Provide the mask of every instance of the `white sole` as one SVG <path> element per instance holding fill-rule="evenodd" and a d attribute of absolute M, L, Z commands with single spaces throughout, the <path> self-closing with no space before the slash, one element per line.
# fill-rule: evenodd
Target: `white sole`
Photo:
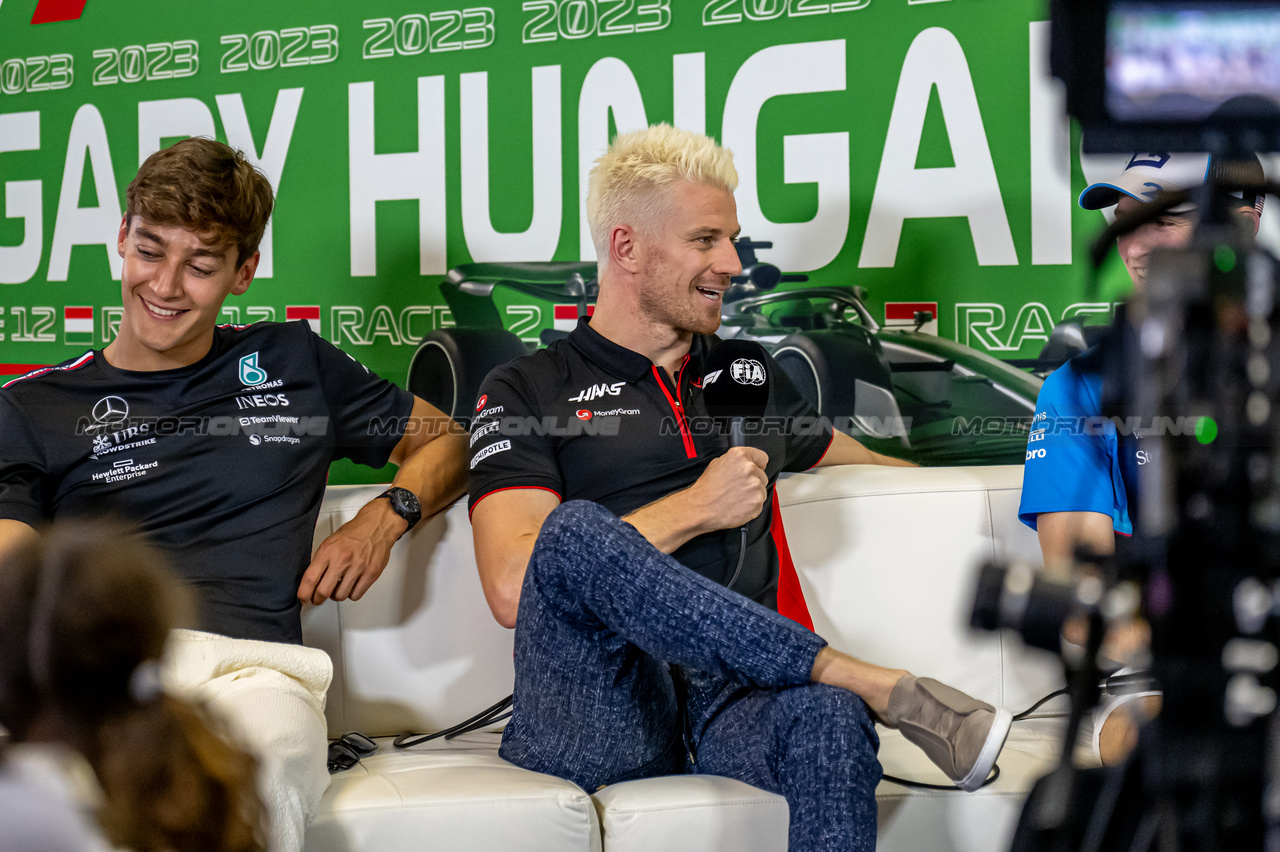
<path fill-rule="evenodd" d="M 975 764 L 967 775 L 955 784 L 968 793 L 980 788 L 987 778 L 1004 744 L 1011 727 L 1012 715 L 1010 711 L 1002 708 L 996 710 L 996 718 Z"/>

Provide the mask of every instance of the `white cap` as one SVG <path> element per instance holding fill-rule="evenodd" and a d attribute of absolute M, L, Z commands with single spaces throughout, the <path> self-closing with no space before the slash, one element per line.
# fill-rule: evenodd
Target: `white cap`
<path fill-rule="evenodd" d="M 1134 153 L 1119 177 L 1114 183 L 1095 183 L 1084 189 L 1078 201 L 1083 209 L 1100 209 L 1117 204 L 1123 194 L 1143 203 L 1155 200 L 1161 193 L 1187 190 L 1204 183 L 1209 171 L 1210 158 L 1208 154 L 1182 153 Z M 1194 209 L 1194 204 L 1183 204 L 1170 212 L 1184 212 Z"/>
<path fill-rule="evenodd" d="M 1265 177 L 1260 163 L 1254 155 L 1238 160 L 1215 160 L 1205 153 L 1134 153 L 1115 183 L 1100 182 L 1090 185 L 1081 193 L 1078 204 L 1085 209 L 1101 209 L 1117 204 L 1123 195 L 1144 203 L 1155 200 L 1161 193 L 1184 191 L 1204 184 L 1212 171 L 1219 177 L 1244 183 L 1262 183 Z M 1250 193 L 1247 201 L 1261 213 L 1263 195 Z M 1172 213 L 1189 212 L 1197 208 L 1193 202 L 1187 202 L 1170 209 Z M 1232 194 L 1243 199 L 1243 194 L 1237 191 Z"/>

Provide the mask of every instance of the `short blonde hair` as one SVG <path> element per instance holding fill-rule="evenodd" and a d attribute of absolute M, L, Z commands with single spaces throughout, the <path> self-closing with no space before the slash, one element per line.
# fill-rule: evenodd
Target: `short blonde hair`
<path fill-rule="evenodd" d="M 639 131 L 618 135 L 604 155 L 597 160 L 589 175 L 586 210 L 588 223 L 600 267 L 607 265 L 609 232 L 618 225 L 629 224 L 642 231 L 650 231 L 664 211 L 670 187 L 680 181 L 718 187 L 732 193 L 739 183 L 731 152 L 708 137 L 660 123 Z"/>

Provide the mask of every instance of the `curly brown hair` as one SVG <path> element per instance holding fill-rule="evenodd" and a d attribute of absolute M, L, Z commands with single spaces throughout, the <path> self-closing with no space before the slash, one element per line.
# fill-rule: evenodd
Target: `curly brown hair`
<path fill-rule="evenodd" d="M 274 194 L 268 179 L 247 160 L 242 152 L 212 139 L 197 137 L 183 140 L 148 157 L 126 190 L 126 209 L 130 224 L 135 215 L 159 225 L 177 225 L 199 232 L 211 232 L 217 244 L 238 249 L 237 268 L 256 252 L 274 206 Z"/>
<path fill-rule="evenodd" d="M 95 770 L 106 797 L 99 821 L 111 842 L 141 852 L 256 852 L 264 848 L 264 809 L 255 791 L 255 761 L 232 746 L 200 709 L 159 693 L 155 677 L 169 629 L 184 622 L 191 609 L 188 596 L 169 573 L 161 556 L 136 534 L 122 532 L 121 526 L 102 521 L 58 525 L 0 558 L 0 722 L 15 740 L 57 740 L 81 752 Z"/>

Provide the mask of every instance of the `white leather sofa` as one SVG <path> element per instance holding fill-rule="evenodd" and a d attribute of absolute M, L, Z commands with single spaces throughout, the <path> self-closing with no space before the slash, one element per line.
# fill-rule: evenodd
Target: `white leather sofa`
<path fill-rule="evenodd" d="M 307 852 L 387 852 L 424 849 L 487 852 L 601 850 L 612 852 L 786 849 L 788 810 L 783 799 L 734 780 L 701 776 L 647 779 L 587 792 L 568 782 L 518 768 L 497 757 L 498 732 L 479 732 L 397 753 L 389 737 L 403 731 L 434 731 L 468 718 L 512 691 L 512 634 L 493 622 L 479 588 L 465 503 L 460 502 L 398 543 L 388 569 L 363 600 L 310 608 L 304 615 L 306 642 L 330 652 L 336 672 L 326 708 L 331 737 L 354 730 L 382 738 L 380 750 L 349 771 L 335 775 L 307 835 Z M 1017 638 L 971 632 L 967 626 L 978 566 L 984 559 L 1039 558 L 1035 535 L 1016 520 L 1021 467 L 911 469 L 854 467 L 787 476 L 778 487 L 787 534 L 816 630 L 836 647 L 877 662 L 933 676 L 1017 713 L 1060 685 L 1061 673 L 1054 659 L 1022 648 Z M 1016 722 L 999 763 L 1000 779 L 974 794 L 917 790 L 886 781 L 879 786 L 879 851 L 995 852 L 1006 848 L 1022 803 L 1034 780 L 1050 768 L 1058 747 L 1056 721 Z M 946 781 L 917 749 L 882 727 L 881 760 L 888 774 L 935 783 Z M 342 486 L 328 489 L 317 529 L 317 542 L 379 492 L 383 486 Z"/>

